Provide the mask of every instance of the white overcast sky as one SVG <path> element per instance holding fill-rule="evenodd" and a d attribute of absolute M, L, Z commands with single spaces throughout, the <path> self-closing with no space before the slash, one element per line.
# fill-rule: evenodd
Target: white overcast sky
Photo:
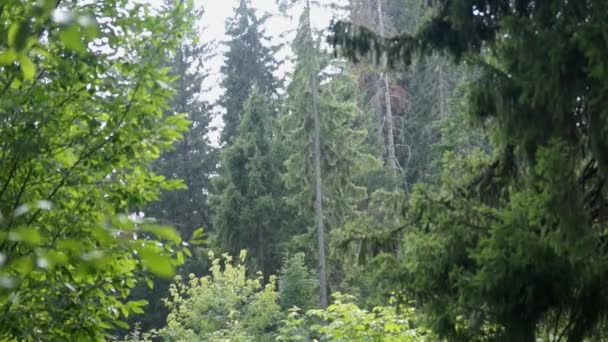
<path fill-rule="evenodd" d="M 216 57 L 209 64 L 211 75 L 206 85 L 210 89 L 203 97 L 211 101 L 217 100 L 223 91 L 219 85 L 221 79 L 220 68 L 224 61 L 223 54 L 225 48 L 221 43 L 226 40 L 225 31 L 225 20 L 234 15 L 234 10 L 240 0 L 197 0 L 197 5 L 202 6 L 205 11 L 201 19 L 201 23 L 204 28 L 201 39 L 205 42 L 215 41 L 219 43 Z M 272 45 L 292 41 L 301 9 L 295 8 L 289 13 L 290 17 L 286 17 L 280 14 L 275 0 L 251 0 L 251 6 L 257 10 L 258 18 L 267 13 L 272 15 L 265 25 L 266 34 L 272 38 Z M 312 9 L 311 18 L 314 27 L 318 29 L 324 29 L 328 27 L 333 14 L 328 6 L 339 1 L 333 0 L 319 0 L 319 6 Z M 291 69 L 292 65 L 289 61 L 290 51 L 289 43 L 277 56 L 276 58 L 285 63 L 277 73 L 277 77 L 281 77 Z M 217 127 L 221 126 L 221 120 L 218 114 L 212 125 Z M 217 140 L 217 132 L 212 135 L 212 140 Z"/>
<path fill-rule="evenodd" d="M 221 43 L 226 40 L 225 31 L 225 23 L 226 19 L 233 16 L 235 7 L 238 5 L 239 0 L 198 0 L 197 4 L 202 6 L 205 12 L 201 20 L 202 24 L 205 28 L 202 34 L 202 40 L 206 42 L 213 41 L 219 42 L 218 50 L 218 55 L 211 63 L 211 72 L 215 78 L 220 78 L 219 69 L 223 62 L 222 52 L 226 50 Z M 290 17 L 286 17 L 280 14 L 275 0 L 250 0 L 252 7 L 256 9 L 258 17 L 260 17 L 267 13 L 272 15 L 264 27 L 267 35 L 273 39 L 273 44 L 284 43 L 293 39 L 293 34 L 297 26 L 297 22 L 300 9 L 296 8 L 289 13 Z M 319 1 L 320 6 L 313 8 L 311 18 L 313 25 L 318 29 L 323 29 L 328 27 L 332 16 L 332 11 L 327 8 L 327 6 L 338 1 L 332 0 L 323 0 Z M 276 57 L 282 61 L 287 61 L 290 51 L 287 45 L 284 50 Z M 283 74 L 292 66 L 288 63 L 279 70 L 277 77 Z M 222 92 L 217 89 L 213 89 L 213 94 L 209 94 L 210 98 L 215 98 Z M 281 38 L 281 35 L 288 33 L 286 37 Z M 214 79 L 213 84 L 217 84 Z"/>

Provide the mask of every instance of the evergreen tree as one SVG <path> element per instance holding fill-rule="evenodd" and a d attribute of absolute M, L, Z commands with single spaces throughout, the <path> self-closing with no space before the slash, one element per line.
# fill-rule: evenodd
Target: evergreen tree
<path fill-rule="evenodd" d="M 402 81 L 407 83 L 407 107 L 399 126 L 399 135 L 397 139 L 401 148 L 397 149 L 398 160 L 402 166 L 402 174 L 404 187 L 408 194 L 416 183 L 436 181 L 440 178 L 440 168 L 442 157 L 441 151 L 434 148 L 442 139 L 440 126 L 442 121 L 450 120 L 450 116 L 456 114 L 456 107 L 450 102 L 459 100 L 453 95 L 456 85 L 461 81 L 463 68 L 456 65 L 444 56 L 436 54 L 431 56 L 422 56 L 416 59 L 409 69 L 406 78 Z M 458 96 L 463 96 L 461 92 Z"/>
<path fill-rule="evenodd" d="M 201 98 L 203 85 L 208 75 L 207 64 L 212 54 L 210 44 L 199 41 L 198 24 L 190 30 L 184 31 L 181 44 L 166 63 L 170 68 L 172 76 L 176 78 L 172 86 L 177 93 L 164 113 L 164 118 L 170 118 L 178 114 L 184 114 L 190 122 L 190 128 L 184 135 L 182 140 L 175 142 L 174 149 L 165 152 L 153 163 L 152 168 L 159 174 L 168 179 L 178 179 L 183 181 L 187 188 L 171 191 L 163 191 L 158 200 L 147 205 L 144 210 L 145 214 L 154 218 L 160 223 L 174 226 L 183 237 L 190 238 L 195 230 L 202 227 L 209 229 L 211 222 L 208 195 L 211 190 L 211 178 L 216 171 L 218 153 L 209 140 L 210 124 L 212 117 L 211 106 Z M 143 317 L 131 316 L 129 322 L 138 322 L 144 330 L 161 327 L 166 323 L 167 311 L 160 299 L 168 295 L 169 280 L 157 279 L 152 290 L 142 283 L 134 289 L 131 297 L 148 300 L 149 313 Z M 189 258 L 178 272 L 182 274 L 194 273 L 199 275 L 206 266 L 197 258 Z M 193 8 L 186 16 L 192 22 L 203 14 L 203 8 Z"/>
<path fill-rule="evenodd" d="M 386 62 L 383 58 L 383 63 L 380 69 L 373 67 L 369 61 L 360 61 L 355 69 L 359 78 L 359 86 L 363 103 L 362 107 L 375 112 L 378 122 L 376 131 L 384 146 L 384 150 L 381 155 L 385 160 L 385 164 L 388 171 L 394 177 L 398 170 L 399 163 L 396 157 L 396 128 L 398 103 L 400 99 L 394 99 L 400 93 L 395 91 L 399 87 L 391 78 L 395 75 L 395 71 L 386 68 Z M 388 13 L 384 10 L 386 1 L 382 0 L 369 1 L 361 0 L 351 0 L 349 5 L 351 20 L 359 25 L 367 27 L 382 36 L 389 36 L 392 30 L 391 19 Z"/>
<path fill-rule="evenodd" d="M 267 17 L 257 18 L 255 10 L 252 8 L 249 0 L 240 0 L 233 17 L 226 21 L 226 33 L 229 38 L 227 43 L 228 51 L 224 54 L 225 62 L 221 69 L 223 77 L 222 86 L 225 91 L 219 102 L 224 109 L 223 120 L 224 126 L 221 136 L 221 143 L 232 143 L 238 131 L 243 114 L 244 105 L 254 84 L 262 95 L 271 98 L 276 94 L 277 82 L 273 75 L 277 65 L 271 48 L 265 45 L 268 39 L 264 34 L 262 26 Z"/>
<path fill-rule="evenodd" d="M 177 94 L 164 115 L 169 117 L 179 113 L 184 113 L 191 122 L 190 129 L 184 136 L 183 140 L 177 142 L 174 150 L 163 153 L 159 159 L 154 164 L 154 168 L 160 174 L 169 179 L 182 179 L 188 188 L 178 191 L 164 192 L 161 196 L 160 200 L 149 205 L 146 210 L 147 214 L 167 224 L 173 225 L 181 232 L 182 236 L 191 236 L 194 230 L 200 227 L 209 227 L 211 223 L 207 197 L 211 189 L 211 183 L 210 178 L 216 173 L 217 159 L 217 150 L 211 144 L 208 136 L 211 132 L 210 123 L 212 119 L 212 110 L 208 102 L 202 99 L 203 85 L 208 75 L 207 64 L 212 55 L 210 44 L 199 42 L 199 32 L 192 30 L 184 33 L 184 43 L 176 50 L 174 55 L 168 63 L 172 73 L 177 79 L 174 85 Z M 200 17 L 203 11 L 199 9 L 190 14 L 193 18 Z"/>
<path fill-rule="evenodd" d="M 300 18 L 297 34 L 294 45 L 294 49 L 296 57 L 296 65 L 294 75 L 294 80 L 289 86 L 288 90 L 291 100 L 290 106 L 296 106 L 289 111 L 297 110 L 295 120 L 291 120 L 291 128 L 301 132 L 290 132 L 293 138 L 297 134 L 303 141 L 303 146 L 310 146 L 310 149 L 303 149 L 305 156 L 294 157 L 293 152 L 287 163 L 288 175 L 292 180 L 287 182 L 288 187 L 293 187 L 293 177 L 297 177 L 295 173 L 306 169 L 311 170 L 312 180 L 307 180 L 307 184 L 313 184 L 314 192 L 314 216 L 318 246 L 317 250 L 319 270 L 318 270 L 320 293 L 320 306 L 324 309 L 328 304 L 328 285 L 327 280 L 325 218 L 323 212 L 323 182 L 321 166 L 321 127 L 319 109 L 319 81 L 318 77 L 319 71 L 317 50 L 313 36 L 310 18 L 310 1 L 306 0 L 305 8 Z M 298 147 L 293 146 L 292 152 Z M 309 192 L 305 187 L 304 192 Z M 297 126 L 292 125 L 295 121 Z M 310 204 L 305 202 L 306 207 Z M 302 125 L 298 125 L 299 120 Z"/>
<path fill-rule="evenodd" d="M 368 191 L 372 194 L 360 207 L 360 215 L 352 216 L 340 231 L 332 236 L 333 244 L 339 255 L 349 267 L 345 272 L 346 282 L 363 293 L 362 297 L 378 305 L 394 290 L 374 283 L 379 278 L 377 260 L 389 258 L 401 259 L 404 248 L 402 241 L 404 220 L 401 213 L 413 185 L 422 181 L 438 182 L 443 152 L 453 146 L 445 146 L 445 140 L 441 145 L 443 132 L 450 133 L 444 126 L 452 124 L 456 106 L 451 103 L 457 101 L 451 93 L 462 69 L 456 66 L 444 57 L 437 54 L 429 57 L 418 56 L 411 67 L 379 70 L 368 57 L 358 61 L 355 70 L 359 78 L 359 93 L 361 109 L 379 113 L 380 124 L 378 130 L 383 141 L 380 149 L 369 148 L 378 156 L 388 156 L 387 150 L 388 117 L 392 115 L 394 122 L 394 149 L 396 162 L 392 169 L 389 164 L 384 170 L 368 177 Z M 371 1 L 351 0 L 350 6 L 353 23 L 367 27 L 382 36 L 390 36 L 398 29 L 404 32 L 415 32 L 421 21 L 420 15 L 431 8 L 422 1 L 384 0 Z M 386 67 L 386 60 L 380 60 L 381 66 Z M 378 146 L 371 138 L 369 145 Z"/>
<path fill-rule="evenodd" d="M 277 271 L 280 258 L 280 249 L 278 245 L 290 231 L 287 223 L 290 217 L 289 209 L 283 200 L 284 191 L 280 176 L 283 171 L 283 150 L 277 142 L 273 124 L 275 110 L 268 99 L 255 88 L 245 106 L 245 112 L 238 135 L 232 145 L 225 148 L 222 152 L 222 167 L 221 176 L 217 182 L 220 193 L 215 200 L 215 226 L 218 232 L 219 241 L 223 248 L 235 254 L 244 249 L 250 250 L 255 259 L 256 269 L 267 277 Z"/>
<path fill-rule="evenodd" d="M 329 66 L 314 38 L 309 18 L 310 8 L 308 1 L 301 17 L 294 46 L 296 62 L 293 80 L 288 87 L 287 113 L 282 120 L 290 154 L 286 162 L 287 170 L 285 177 L 286 185 L 294 192 L 290 198 L 299 208 L 301 217 L 315 217 L 316 235 L 318 242 L 317 255 L 319 262 L 319 283 L 321 290 L 321 307 L 327 304 L 326 262 L 325 258 L 326 246 L 325 225 L 329 229 L 339 229 L 346 219 L 356 211 L 356 204 L 366 197 L 366 189 L 363 182 L 363 175 L 379 166 L 379 161 L 367 152 L 364 143 L 368 133 L 359 126 L 362 114 L 358 109 L 352 92 L 354 81 L 343 64 L 337 63 Z M 333 69 L 334 73 L 320 72 Z M 314 226 L 309 219 L 307 226 Z M 322 206 L 326 207 L 326 213 L 321 210 Z"/>
<path fill-rule="evenodd" d="M 608 19 L 608 3 L 599 0 L 583 1 L 506 1 L 492 0 L 480 1 L 437 1 L 438 7 L 428 22 L 414 35 L 405 34 L 389 41 L 378 39 L 365 30 L 354 30 L 339 24 L 336 38 L 351 56 L 368 51 L 371 46 L 382 48 L 390 44 L 391 59 L 410 62 L 413 53 L 445 50 L 460 58 L 478 62 L 479 76 L 467 87 L 468 113 L 491 128 L 495 151 L 491 154 L 477 153 L 464 163 L 456 163 L 457 158 L 448 158 L 440 193 L 420 187 L 412 198 L 412 219 L 418 229 L 411 231 L 405 266 L 408 276 L 400 280 L 424 308 L 437 331 L 453 340 L 473 340 L 486 322 L 499 326 L 492 340 L 535 341 L 540 327 L 549 327 L 551 335 L 571 341 L 582 341 L 605 323 L 608 306 L 608 293 L 602 284 L 608 272 L 605 244 L 607 223 L 605 178 L 608 174 L 606 112 L 601 105 L 607 97 L 606 46 L 605 24 Z"/>
<path fill-rule="evenodd" d="M 279 292 L 280 304 L 283 310 L 287 310 L 296 307 L 304 311 L 315 307 L 316 302 L 315 297 L 318 290 L 318 283 L 311 271 L 307 267 L 304 253 L 296 253 L 295 255 L 285 258 L 282 265 L 278 284 Z"/>

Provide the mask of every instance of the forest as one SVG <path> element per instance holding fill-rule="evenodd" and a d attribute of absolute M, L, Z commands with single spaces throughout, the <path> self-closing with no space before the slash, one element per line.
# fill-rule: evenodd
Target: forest
<path fill-rule="evenodd" d="M 260 8 L 261 0 L 0 0 L 0 341 L 170 341 L 467 342 L 594 342 L 608 339 L 608 0 L 272 0 L 277 13 Z M 213 39 L 206 13 L 228 2 L 232 11 L 224 21 L 225 39 Z M 277 26 L 276 18 L 293 23 L 293 29 Z M 320 17 L 332 19 L 319 27 Z"/>

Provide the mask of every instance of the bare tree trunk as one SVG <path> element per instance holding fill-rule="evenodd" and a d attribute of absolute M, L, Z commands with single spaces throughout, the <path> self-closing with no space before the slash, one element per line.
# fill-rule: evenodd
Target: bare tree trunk
<path fill-rule="evenodd" d="M 447 116 L 445 105 L 446 105 L 445 92 L 445 83 L 443 66 L 442 65 L 440 60 L 437 66 L 438 76 L 438 86 L 439 94 L 439 114 L 441 120 Z"/>
<path fill-rule="evenodd" d="M 258 226 L 257 228 L 258 242 L 258 259 L 260 270 L 262 274 L 263 283 L 265 283 L 266 278 L 267 276 L 265 266 L 265 247 L 264 230 L 263 226 Z"/>
<path fill-rule="evenodd" d="M 394 125 L 391 101 L 390 77 L 387 68 L 387 58 L 386 54 L 383 54 L 382 59 L 383 75 L 382 75 L 384 83 L 384 96 L 386 111 L 387 143 L 387 164 L 390 170 L 396 170 L 397 166 L 395 153 L 394 134 Z M 382 38 L 385 34 L 384 19 L 384 15 L 382 9 L 382 0 L 377 0 L 377 8 L 379 23 L 379 33 Z"/>
<path fill-rule="evenodd" d="M 322 200 L 322 178 L 321 171 L 320 122 L 318 108 L 319 97 L 317 79 L 317 69 L 311 23 L 310 22 L 310 2 L 307 0 L 306 4 L 308 12 L 309 38 L 313 68 L 310 77 L 312 97 L 311 109 L 314 122 L 314 149 L 313 153 L 314 157 L 315 199 L 315 217 L 318 243 L 319 263 L 320 309 L 326 309 L 328 304 L 326 261 L 325 251 L 326 247 Z"/>

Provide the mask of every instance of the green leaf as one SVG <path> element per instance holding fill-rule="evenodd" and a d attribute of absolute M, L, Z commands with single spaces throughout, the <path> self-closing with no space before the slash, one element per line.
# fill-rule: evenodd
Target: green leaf
<path fill-rule="evenodd" d="M 169 278 L 173 277 L 174 273 L 174 267 L 169 257 L 165 256 L 159 254 L 159 251 L 155 251 L 150 248 L 144 248 L 139 249 L 139 251 L 141 256 L 142 264 L 151 272 L 157 275 L 165 278 Z"/>
<path fill-rule="evenodd" d="M 203 236 L 204 232 L 204 228 L 200 227 L 199 228 L 195 230 L 192 234 L 191 240 L 192 239 L 201 239 Z"/>
<path fill-rule="evenodd" d="M 81 33 L 77 25 L 73 25 L 61 30 L 59 34 L 60 41 L 69 49 L 81 53 L 85 52 L 86 48 L 84 44 L 81 39 Z"/>
<path fill-rule="evenodd" d="M 22 227 L 14 230 L 9 233 L 9 240 L 14 241 L 20 241 L 25 242 L 31 244 L 39 244 L 41 240 L 41 236 L 36 228 L 28 227 Z"/>
<path fill-rule="evenodd" d="M 141 308 L 144 306 L 148 305 L 148 301 L 146 300 L 139 300 L 135 301 L 131 301 L 126 304 L 132 312 L 136 313 L 137 314 L 143 314 L 144 312 L 145 311 Z"/>
<path fill-rule="evenodd" d="M 0 54 L 0 65 L 9 65 L 13 63 L 17 58 L 17 54 L 12 50 L 8 50 L 1 53 Z"/>
<path fill-rule="evenodd" d="M 27 42 L 27 38 L 30 32 L 30 28 L 27 22 L 15 22 L 9 27 L 8 32 L 8 43 L 10 47 L 14 48 L 18 52 L 22 51 L 25 47 Z"/>
<path fill-rule="evenodd" d="M 122 321 L 115 321 L 114 323 L 117 327 L 125 329 L 129 329 L 129 325 L 126 323 Z"/>
<path fill-rule="evenodd" d="M 22 275 L 24 275 L 30 272 L 33 268 L 33 262 L 31 257 L 22 257 L 12 262 L 9 266 L 10 269 L 14 270 L 18 273 Z"/>
<path fill-rule="evenodd" d="M 144 225 L 142 228 L 143 231 L 149 232 L 155 235 L 158 239 L 163 240 L 167 240 L 172 242 L 177 245 L 177 244 L 181 243 L 181 238 L 177 232 L 172 227 L 166 226 L 148 225 Z"/>
<path fill-rule="evenodd" d="M 19 59 L 20 67 L 21 70 L 23 74 L 25 80 L 32 81 L 33 81 L 35 76 L 36 70 L 36 68 L 32 61 L 26 56 L 25 55 L 21 55 Z"/>

